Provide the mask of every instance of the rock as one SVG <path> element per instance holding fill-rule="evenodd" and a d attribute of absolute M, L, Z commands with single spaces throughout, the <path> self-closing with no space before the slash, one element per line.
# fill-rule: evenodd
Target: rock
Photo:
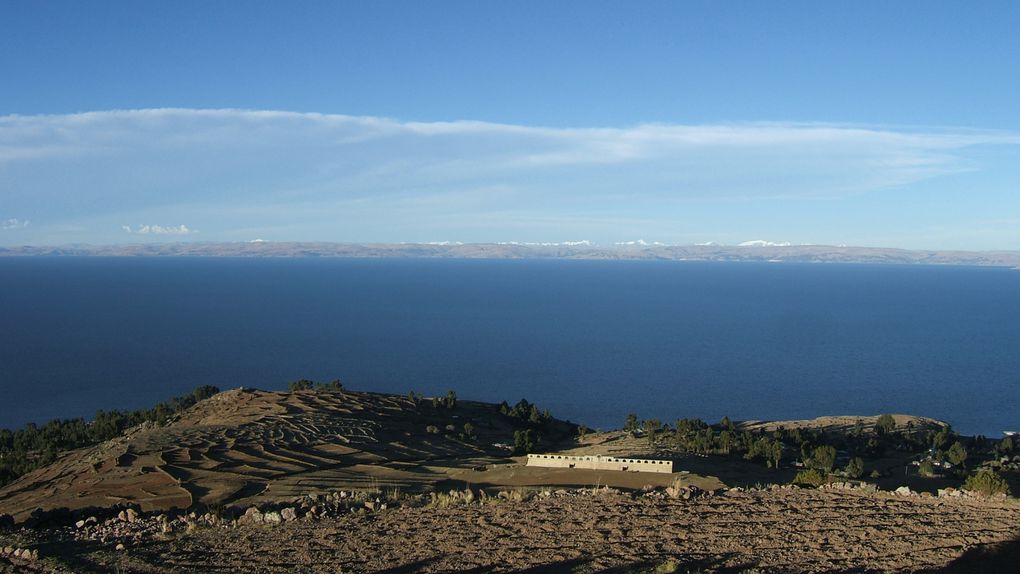
<path fill-rule="evenodd" d="M 138 519 L 139 513 L 132 508 L 128 508 L 125 512 L 126 522 L 134 522 Z"/>
<path fill-rule="evenodd" d="M 912 496 L 913 492 L 911 490 L 908 486 L 902 486 L 895 489 L 894 493 L 901 496 Z"/>
<path fill-rule="evenodd" d="M 369 510 L 375 510 L 376 508 L 376 503 L 373 501 L 366 501 L 364 504 L 365 508 Z"/>
<path fill-rule="evenodd" d="M 125 551 L 126 549 L 125 545 L 122 543 L 118 543 L 115 548 L 116 551 Z"/>
<path fill-rule="evenodd" d="M 83 528 L 86 524 L 85 520 L 80 520 L 75 523 L 75 528 L 79 529 Z"/>
<path fill-rule="evenodd" d="M 281 510 L 280 514 L 283 520 L 286 521 L 296 520 L 298 518 L 297 513 L 295 508 L 291 507 L 288 507 Z"/>
<path fill-rule="evenodd" d="M 5 547 L 4 547 L 2 551 L 3 555 L 8 556 L 12 555 L 14 553 L 15 549 L 14 547 L 9 546 Z"/>
<path fill-rule="evenodd" d="M 263 521 L 268 524 L 278 524 L 282 523 L 283 519 L 280 513 L 276 511 L 268 511 L 263 516 Z"/>
<path fill-rule="evenodd" d="M 252 523 L 256 524 L 264 522 L 264 517 L 260 510 L 257 507 L 253 506 L 248 508 L 244 514 L 239 520 L 239 522 L 246 523 Z"/>

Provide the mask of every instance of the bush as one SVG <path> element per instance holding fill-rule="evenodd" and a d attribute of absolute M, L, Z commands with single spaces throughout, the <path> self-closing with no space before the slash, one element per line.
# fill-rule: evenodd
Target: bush
<path fill-rule="evenodd" d="M 530 429 L 525 430 L 519 430 L 514 432 L 514 451 L 516 455 L 531 453 L 535 446 L 536 440 L 535 433 Z"/>
<path fill-rule="evenodd" d="M 959 441 L 956 441 L 949 449 L 946 454 L 947 459 L 953 464 L 959 466 L 964 464 L 968 457 L 968 453 L 963 444 Z"/>
<path fill-rule="evenodd" d="M 895 430 L 896 426 L 894 418 L 888 414 L 883 414 L 877 418 L 875 427 L 877 432 L 880 434 L 888 434 Z"/>
<path fill-rule="evenodd" d="M 818 470 L 826 474 L 832 470 L 835 464 L 836 452 L 834 447 L 828 445 L 824 445 L 814 448 L 811 458 L 807 463 L 810 468 Z"/>
<path fill-rule="evenodd" d="M 429 425 L 426 427 L 426 431 L 430 434 L 438 434 L 439 432 L 439 428 L 434 425 Z"/>
<path fill-rule="evenodd" d="M 292 392 L 295 391 L 301 391 L 310 390 L 314 387 L 315 383 L 313 381 L 306 379 L 302 379 L 290 382 L 288 385 L 288 390 Z"/>
<path fill-rule="evenodd" d="M 820 472 L 816 469 L 812 468 L 799 472 L 793 480 L 793 484 L 806 485 L 817 487 L 827 482 L 827 475 Z"/>
<path fill-rule="evenodd" d="M 935 471 L 933 463 L 929 460 L 925 460 L 920 463 L 918 472 L 921 476 L 928 477 L 932 477 L 935 475 Z"/>
<path fill-rule="evenodd" d="M 1005 480 L 992 470 L 983 469 L 967 478 L 963 486 L 964 489 L 973 492 L 988 496 L 1009 494 L 1009 487 Z"/>
<path fill-rule="evenodd" d="M 864 461 L 859 457 L 853 457 L 848 463 L 845 469 L 846 474 L 851 478 L 858 479 L 864 474 Z"/>

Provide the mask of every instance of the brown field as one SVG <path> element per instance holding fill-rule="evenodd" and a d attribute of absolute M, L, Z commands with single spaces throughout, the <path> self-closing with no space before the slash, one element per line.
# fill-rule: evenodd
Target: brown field
<path fill-rule="evenodd" d="M 685 501 L 659 497 L 563 492 L 516 502 L 503 501 L 444 507 L 399 508 L 322 520 L 299 520 L 282 524 L 200 528 L 186 534 L 129 542 L 125 551 L 114 551 L 111 544 L 49 540 L 41 545 L 43 553 L 58 555 L 59 559 L 18 564 L 23 572 L 113 571 L 158 574 L 220 572 L 272 573 L 401 572 L 629 572 L 674 566 L 681 572 L 870 572 L 965 571 L 961 556 L 989 551 L 997 543 L 1010 541 L 1020 529 L 1020 506 L 1014 501 L 955 500 L 819 490 L 781 489 L 727 493 Z M 1015 563 L 1001 564 L 985 557 L 976 572 L 1010 572 Z M 0 573 L 12 569 L 0 558 Z"/>

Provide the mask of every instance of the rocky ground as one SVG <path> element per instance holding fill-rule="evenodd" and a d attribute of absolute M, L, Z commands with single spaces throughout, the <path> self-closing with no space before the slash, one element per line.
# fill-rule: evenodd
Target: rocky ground
<path fill-rule="evenodd" d="M 839 488 L 813 489 L 774 487 L 766 489 L 732 489 L 709 493 L 695 488 L 628 494 L 612 490 L 505 491 L 496 497 L 474 492 L 393 499 L 349 492 L 299 499 L 288 504 L 253 508 L 230 520 L 210 514 L 139 514 L 130 512 L 39 531 L 23 530 L 0 535 L 6 554 L 0 558 L 0 572 L 130 572 L 160 574 L 174 572 L 318 573 L 355 572 L 626 572 L 630 571 L 685 572 L 795 572 L 1012 571 L 1017 562 L 996 563 L 995 547 L 1002 542 L 1015 554 L 1020 524 L 1020 504 L 1014 499 L 985 499 L 947 495 L 943 498 Z M 960 570 L 978 553 L 979 567 Z"/>

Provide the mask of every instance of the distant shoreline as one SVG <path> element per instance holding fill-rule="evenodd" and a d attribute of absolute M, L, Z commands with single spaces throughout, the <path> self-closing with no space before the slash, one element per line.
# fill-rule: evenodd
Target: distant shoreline
<path fill-rule="evenodd" d="M 582 242 L 555 244 L 495 243 L 399 243 L 261 242 L 213 242 L 101 245 L 27 246 L 0 247 L 0 257 L 216 257 L 287 258 L 406 258 L 627 260 L 757 262 L 782 263 L 834 263 L 979 266 L 1020 269 L 1020 251 L 912 250 L 893 248 L 855 247 L 815 245 L 765 245 L 743 246 L 701 245 L 631 245 L 599 246 Z"/>

